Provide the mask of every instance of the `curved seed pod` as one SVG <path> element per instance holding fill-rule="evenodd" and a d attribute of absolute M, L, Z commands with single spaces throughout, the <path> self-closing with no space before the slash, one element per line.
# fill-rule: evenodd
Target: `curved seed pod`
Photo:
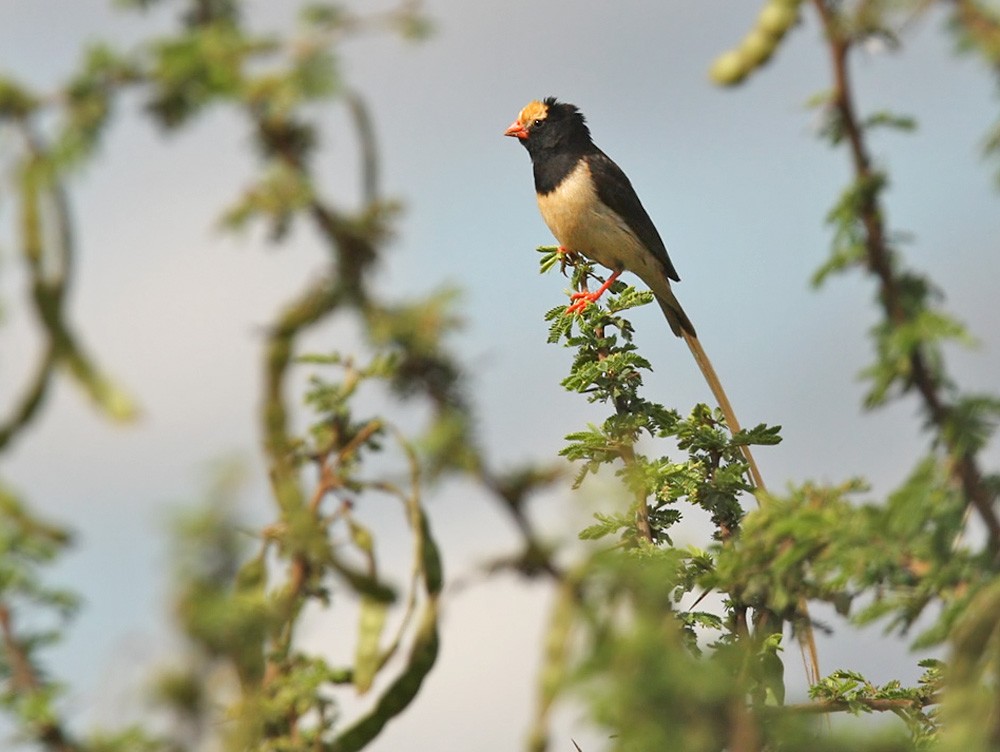
<path fill-rule="evenodd" d="M 748 75 L 768 61 L 789 29 L 798 21 L 799 8 L 803 0 L 769 0 L 762 9 L 754 26 L 735 49 L 725 52 L 716 59 L 709 71 L 710 78 L 718 84 L 729 86 L 741 83 Z"/>

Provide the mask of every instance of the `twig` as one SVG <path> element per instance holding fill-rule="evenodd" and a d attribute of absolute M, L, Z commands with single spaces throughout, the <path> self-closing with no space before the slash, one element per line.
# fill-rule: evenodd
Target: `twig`
<path fill-rule="evenodd" d="M 16 637 L 12 622 L 12 616 L 9 606 L 5 603 L 0 602 L 0 637 L 10 670 L 10 680 L 12 688 L 17 695 L 27 697 L 43 689 L 42 682 L 34 666 L 31 662 L 20 640 Z M 53 752 L 78 752 L 79 746 L 70 740 L 62 724 L 53 719 L 34 724 L 32 728 L 37 741 Z"/>
<path fill-rule="evenodd" d="M 636 490 L 636 522 L 638 533 L 643 539 L 652 544 L 654 540 L 649 519 L 649 510 L 647 498 L 645 492 L 641 490 Z M 627 468 L 634 467 L 636 462 L 634 449 L 632 444 L 622 443 L 618 453 Z M 617 415 L 627 415 L 631 412 L 630 407 L 621 400 L 617 398 L 613 401 Z M 604 338 L 604 329 L 602 325 L 594 331 L 600 340 Z M 604 360 L 607 356 L 607 352 L 599 351 L 597 360 Z"/>
<path fill-rule="evenodd" d="M 812 715 L 839 712 L 854 712 L 860 706 L 872 711 L 889 712 L 919 709 L 929 706 L 939 704 L 941 700 L 937 693 L 926 697 L 916 698 L 895 698 L 891 699 L 877 698 L 862 698 L 851 701 L 841 700 L 830 700 L 780 706 L 763 706 L 757 709 L 760 713 L 778 715 L 787 713 L 791 714 Z"/>

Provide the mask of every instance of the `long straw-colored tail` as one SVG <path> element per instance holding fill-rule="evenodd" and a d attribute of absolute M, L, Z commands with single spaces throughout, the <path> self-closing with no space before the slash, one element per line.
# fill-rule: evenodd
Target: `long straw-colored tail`
<path fill-rule="evenodd" d="M 727 395 L 710 360 L 695 335 L 682 328 L 682 335 L 722 411 L 730 431 L 735 434 L 741 428 Z M 806 619 L 805 627 L 797 634 L 807 679 L 810 685 L 818 683 L 820 679 L 819 660 L 814 631 L 808 620 L 808 608 L 805 600 L 801 599 L 798 604 L 800 610 Z M 748 463 L 750 474 L 756 489 L 766 490 L 763 480 L 749 446 L 744 444 L 741 449 Z"/>
<path fill-rule="evenodd" d="M 674 334 L 684 339 L 723 414 L 730 431 L 733 435 L 742 429 L 719 378 L 707 354 L 700 343 L 693 325 L 668 285 L 657 291 L 657 300 Z M 807 679 L 810 685 L 818 683 L 820 679 L 819 660 L 814 631 L 810 623 L 807 603 L 803 597 L 797 605 L 805 618 L 805 625 L 797 634 L 798 641 Z M 765 492 L 767 490 L 749 445 L 742 445 L 741 450 L 748 464 L 750 476 L 755 488 Z"/>
<path fill-rule="evenodd" d="M 682 337 L 688 346 L 725 418 L 728 427 L 731 433 L 735 434 L 740 431 L 741 427 L 726 393 L 711 362 L 697 337 L 683 328 Z M 763 480 L 749 445 L 742 445 L 740 448 L 749 466 L 749 471 L 754 485 L 757 489 L 766 490 Z"/>

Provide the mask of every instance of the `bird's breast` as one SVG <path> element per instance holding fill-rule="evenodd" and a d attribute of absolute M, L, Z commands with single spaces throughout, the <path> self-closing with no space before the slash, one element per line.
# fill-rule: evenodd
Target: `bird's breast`
<path fill-rule="evenodd" d="M 604 204 L 598 196 L 591 172 L 585 160 L 581 160 L 551 192 L 537 194 L 538 205 L 543 219 L 561 246 L 568 250 L 578 252 L 607 267 L 616 270 L 633 267 L 642 251 L 642 244 L 621 217 Z"/>

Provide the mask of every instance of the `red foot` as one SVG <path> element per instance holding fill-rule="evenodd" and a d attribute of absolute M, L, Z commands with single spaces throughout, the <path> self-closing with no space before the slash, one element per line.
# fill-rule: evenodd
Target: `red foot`
<path fill-rule="evenodd" d="M 596 290 L 592 292 L 586 290 L 575 292 L 570 296 L 573 303 L 567 307 L 565 314 L 579 313 L 589 304 L 598 300 L 612 285 L 617 280 L 622 271 L 616 271 Z"/>
<path fill-rule="evenodd" d="M 589 304 L 596 301 L 600 296 L 600 292 L 580 291 L 570 295 L 572 302 L 566 309 L 565 313 L 570 314 L 582 312 Z"/>

